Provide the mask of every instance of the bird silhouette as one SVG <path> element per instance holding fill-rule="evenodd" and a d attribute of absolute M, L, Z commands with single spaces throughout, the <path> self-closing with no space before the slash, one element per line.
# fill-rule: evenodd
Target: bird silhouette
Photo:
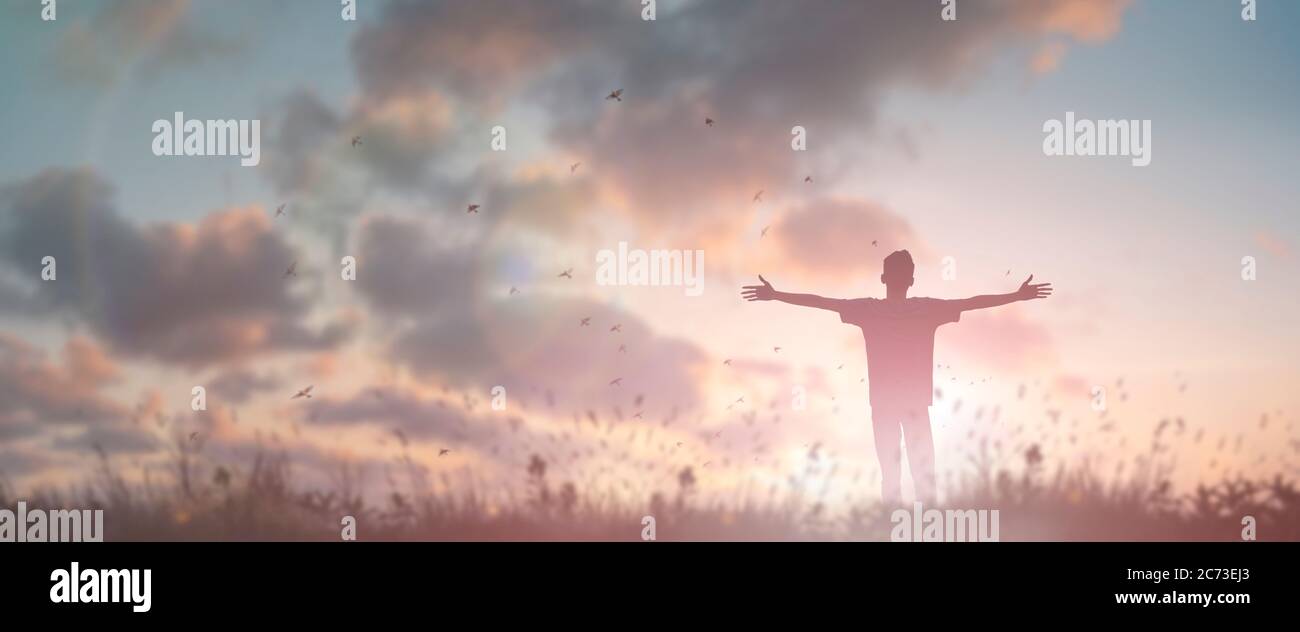
<path fill-rule="evenodd" d="M 439 454 L 438 455 L 439 457 L 444 456 L 450 453 L 450 449 L 443 448 L 439 450 Z"/>
<path fill-rule="evenodd" d="M 572 173 L 576 172 L 577 168 L 583 163 L 580 162 L 576 162 L 571 165 L 570 169 L 571 173 Z"/>
<path fill-rule="evenodd" d="M 312 398 L 311 392 L 315 385 L 310 385 L 307 387 L 297 392 L 291 399 L 308 398 Z"/>
<path fill-rule="evenodd" d="M 760 202 L 763 194 L 765 190 L 759 190 L 753 197 L 753 202 Z"/>
<path fill-rule="evenodd" d="M 278 217 L 284 214 L 284 210 L 287 204 L 280 204 L 277 208 L 275 213 L 275 217 Z"/>
<path fill-rule="evenodd" d="M 724 360 L 723 364 L 727 366 L 731 366 L 732 362 L 732 360 L 731 359 L 728 359 Z"/>
<path fill-rule="evenodd" d="M 612 332 L 621 332 L 621 324 L 616 324 L 612 326 L 611 327 L 609 331 Z"/>
<path fill-rule="evenodd" d="M 773 347 L 774 352 L 778 353 L 781 351 L 782 347 L 778 346 L 774 346 L 776 347 Z"/>
<path fill-rule="evenodd" d="M 770 227 L 771 226 L 766 226 L 764 227 L 763 227 L 760 234 L 760 238 L 765 237 Z"/>
<path fill-rule="evenodd" d="M 478 213 L 480 206 L 479 204 L 469 204 L 467 208 L 467 213 Z"/>
<path fill-rule="evenodd" d="M 297 262 L 296 260 L 290 264 L 284 275 L 286 277 L 292 276 L 296 276 L 296 268 Z"/>
<path fill-rule="evenodd" d="M 562 272 L 557 275 L 557 278 L 566 278 L 573 279 L 572 275 L 573 269 L 569 268 Z"/>
<path fill-rule="evenodd" d="M 626 353 L 626 345 L 624 344 L 620 344 L 618 351 L 620 353 Z"/>
<path fill-rule="evenodd" d="M 509 290 L 509 294 L 511 295 L 518 294 L 519 290 L 515 286 L 511 286 Z"/>
<path fill-rule="evenodd" d="M 623 92 L 623 89 L 618 89 L 611 92 L 605 99 L 608 100 L 613 99 L 622 102 L 621 96 Z"/>
<path fill-rule="evenodd" d="M 812 183 L 813 179 L 811 175 L 809 175 L 804 178 L 804 182 L 807 183 Z"/>
<path fill-rule="evenodd" d="M 705 117 L 705 122 L 706 126 L 710 127 L 714 126 L 714 120 L 711 118 Z"/>
<path fill-rule="evenodd" d="M 610 381 L 609 384 L 611 386 L 621 386 L 622 378 L 620 377 Z"/>
<path fill-rule="evenodd" d="M 872 240 L 872 246 L 874 247 L 878 245 L 878 241 L 876 240 Z"/>
<path fill-rule="evenodd" d="M 581 327 L 589 326 L 590 324 L 591 317 L 586 317 L 581 319 L 580 324 Z"/>
<path fill-rule="evenodd" d="M 362 144 L 360 136 L 354 136 L 351 141 L 352 146 L 355 147 Z"/>

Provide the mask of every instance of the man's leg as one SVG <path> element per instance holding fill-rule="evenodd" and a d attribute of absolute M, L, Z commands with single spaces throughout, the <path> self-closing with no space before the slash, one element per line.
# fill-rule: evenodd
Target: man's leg
<path fill-rule="evenodd" d="M 902 416 L 903 434 L 908 456 L 908 460 L 914 484 L 916 498 L 926 504 L 936 503 L 934 448 L 927 406 L 922 408 L 910 410 Z"/>
<path fill-rule="evenodd" d="M 901 500 L 901 450 L 900 446 L 901 430 L 898 416 L 885 411 L 873 409 L 872 414 L 873 434 L 881 472 L 881 488 L 882 500 L 889 505 L 898 505 Z"/>

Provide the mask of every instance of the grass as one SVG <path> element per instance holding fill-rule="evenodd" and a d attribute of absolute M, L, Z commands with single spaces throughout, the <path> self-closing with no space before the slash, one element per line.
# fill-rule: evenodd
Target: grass
<path fill-rule="evenodd" d="M 67 492 L 39 490 L 20 498 L 10 484 L 0 481 L 0 507 L 13 507 L 21 498 L 31 507 L 104 509 L 106 541 L 241 541 L 340 540 L 342 516 L 355 516 L 360 540 L 640 540 L 643 516 L 654 516 L 658 540 L 888 540 L 892 508 L 863 501 L 830 511 L 820 495 L 811 496 L 802 490 L 813 486 L 791 479 L 790 488 L 758 500 L 749 495 L 703 498 L 691 467 L 679 471 L 674 486 L 640 499 L 621 498 L 548 478 L 548 463 L 536 455 L 519 475 L 524 493 L 503 503 L 471 490 L 437 493 L 426 482 L 423 468 L 404 454 L 398 462 L 411 476 L 406 492 L 390 481 L 391 491 L 381 500 L 366 501 L 360 492 L 360 471 L 342 464 L 331 489 L 303 489 L 293 483 L 287 454 L 264 448 L 240 466 L 210 464 L 179 440 L 168 481 L 128 482 L 100 449 L 94 472 L 84 483 Z M 973 473 L 951 485 L 945 508 L 1000 510 L 1000 540 L 1135 541 L 1241 541 L 1243 516 L 1254 516 L 1259 540 L 1300 540 L 1300 490 L 1280 475 L 1268 480 L 1225 479 L 1176 494 L 1167 481 L 1168 468 L 1141 458 L 1127 479 L 1108 482 L 1086 463 L 1046 471 L 1037 450 L 1030 450 L 1018 468 L 995 465 L 985 452 L 972 459 Z"/>

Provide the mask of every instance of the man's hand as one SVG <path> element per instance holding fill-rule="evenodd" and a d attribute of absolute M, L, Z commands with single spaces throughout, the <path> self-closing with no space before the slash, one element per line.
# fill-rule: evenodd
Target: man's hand
<path fill-rule="evenodd" d="M 1028 300 L 1048 297 L 1052 292 L 1052 288 L 1050 283 L 1035 284 L 1031 285 L 1030 282 L 1034 277 L 1031 275 L 1020 287 L 1015 294 L 1016 300 Z"/>
<path fill-rule="evenodd" d="M 742 297 L 749 301 L 766 301 L 775 299 L 776 292 L 772 286 L 760 275 L 758 276 L 763 285 L 743 286 Z"/>

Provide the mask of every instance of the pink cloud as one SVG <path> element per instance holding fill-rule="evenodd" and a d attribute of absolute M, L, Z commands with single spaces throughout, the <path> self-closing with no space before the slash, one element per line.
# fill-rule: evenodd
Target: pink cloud
<path fill-rule="evenodd" d="M 1048 366 L 1055 362 L 1056 355 L 1049 329 L 1044 325 L 1026 318 L 1020 306 L 1009 306 L 993 310 L 976 311 L 963 313 L 960 323 L 939 330 L 937 344 L 944 345 L 970 359 L 994 369 L 1010 371 L 1023 371 Z"/>
<path fill-rule="evenodd" d="M 788 266 L 814 273 L 842 277 L 879 272 L 884 257 L 894 250 L 908 249 L 919 265 L 928 255 L 928 249 L 906 219 L 876 204 L 862 200 L 832 199 L 814 201 L 787 212 L 768 235 L 779 243 Z"/>

